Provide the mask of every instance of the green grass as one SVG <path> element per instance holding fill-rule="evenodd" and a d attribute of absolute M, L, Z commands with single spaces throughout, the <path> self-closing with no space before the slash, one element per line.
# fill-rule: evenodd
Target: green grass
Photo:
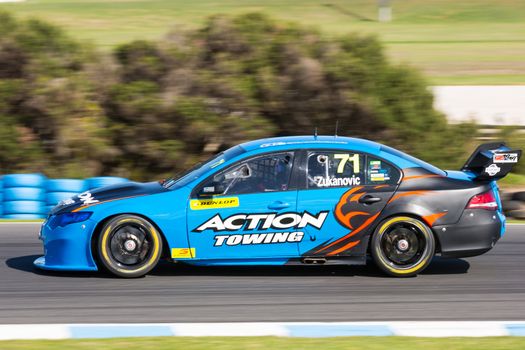
<path fill-rule="evenodd" d="M 525 188 L 525 175 L 519 174 L 510 173 L 502 179 L 498 181 L 498 185 L 502 188 L 504 189 L 513 188 Z"/>
<path fill-rule="evenodd" d="M 160 337 L 158 338 L 130 338 L 99 340 L 71 340 L 49 341 L 0 341 L 0 349 L 5 350 L 37 349 L 41 350 L 80 349 L 102 349 L 106 350 L 125 349 L 139 349 L 174 350 L 178 349 L 191 350 L 209 349 L 220 350 L 257 350 L 261 349 L 314 350 L 348 350 L 352 349 L 361 350 L 378 350 L 382 349 L 395 350 L 415 350 L 419 349 L 430 350 L 436 350 L 445 348 L 449 350 L 464 350 L 468 349 L 485 350 L 497 350 L 502 349 L 509 350 L 525 348 L 525 338 L 517 337 L 475 338 L 439 338 L 387 337 L 348 337 L 326 338 L 293 338 L 259 337 Z"/>
<path fill-rule="evenodd" d="M 363 0 L 325 0 L 321 1 L 271 0 L 262 1 L 256 0 L 235 1 L 231 0 L 202 0 L 198 1 L 176 0 L 28 0 L 24 3 L 10 3 L 0 4 L 0 8 L 8 9 L 18 15 L 44 18 L 63 26 L 79 39 L 92 41 L 106 49 L 123 42 L 139 38 L 152 39 L 162 37 L 167 31 L 197 27 L 203 23 L 206 17 L 216 13 L 237 14 L 256 11 L 264 12 L 284 21 L 295 21 L 320 29 L 328 35 L 340 35 L 350 32 L 358 32 L 378 35 L 385 43 L 390 57 L 397 62 L 405 62 L 420 68 L 427 74 L 433 83 L 446 84 L 525 84 L 525 0 L 473 0 L 467 1 L 445 0 L 392 0 L 394 21 L 390 23 L 380 23 L 376 21 L 377 1 Z"/>

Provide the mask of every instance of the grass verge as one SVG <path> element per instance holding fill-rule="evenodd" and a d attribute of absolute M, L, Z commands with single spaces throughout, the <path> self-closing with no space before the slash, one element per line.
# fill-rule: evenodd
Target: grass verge
<path fill-rule="evenodd" d="M 313 350 L 348 350 L 352 349 L 361 350 L 379 350 L 383 349 L 394 350 L 418 349 L 427 350 L 440 350 L 444 348 L 448 350 L 464 350 L 468 349 L 485 350 L 495 350 L 502 349 L 509 350 L 525 348 L 525 337 L 448 338 L 383 337 L 347 337 L 325 338 L 295 338 L 273 337 L 152 337 L 150 338 L 93 339 L 65 340 L 36 340 L 0 341 L 0 349 L 7 350 L 37 349 L 41 350 L 80 349 L 102 349 L 106 350 L 127 349 L 143 349 L 170 350 L 175 349 L 194 350 L 207 349 L 222 350 L 256 350 L 260 349 Z"/>
<path fill-rule="evenodd" d="M 305 25 L 319 28 L 328 35 L 343 35 L 349 32 L 357 32 L 378 35 L 386 45 L 390 57 L 399 62 L 406 62 L 422 69 L 434 84 L 525 84 L 525 38 L 525 2 L 521 0 L 472 0 L 465 2 L 454 0 L 416 0 L 392 1 L 393 21 L 389 23 L 377 22 L 377 1 L 361 0 L 268 0 L 264 1 L 252 0 L 204 0 L 198 1 L 176 0 L 41 0 L 37 1 L 29 0 L 24 2 L 1 3 L 0 7 L 22 17 L 36 17 L 49 20 L 64 27 L 77 39 L 91 41 L 108 50 L 116 45 L 135 39 L 157 39 L 170 30 L 182 30 L 201 26 L 208 16 L 221 13 L 233 15 L 249 12 L 263 12 L 283 21 L 296 21 Z"/>

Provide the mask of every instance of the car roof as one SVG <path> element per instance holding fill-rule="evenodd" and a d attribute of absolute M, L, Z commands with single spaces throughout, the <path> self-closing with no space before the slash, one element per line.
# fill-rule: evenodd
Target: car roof
<path fill-rule="evenodd" d="M 334 148 L 349 147 L 371 153 L 377 153 L 381 148 L 381 144 L 371 141 L 363 139 L 338 136 L 319 136 L 309 135 L 307 136 L 293 136 L 269 138 L 251 141 L 241 144 L 240 146 L 247 151 L 251 151 L 263 148 L 281 147 L 284 146 L 292 148 L 310 148 L 314 147 L 325 148 L 336 147 Z"/>
<path fill-rule="evenodd" d="M 292 136 L 268 138 L 256 140 L 244 143 L 239 146 L 247 152 L 268 151 L 276 150 L 314 148 L 329 148 L 350 149 L 359 152 L 363 152 L 379 156 L 395 164 L 400 168 L 421 167 L 433 173 L 441 175 L 446 175 L 444 171 L 424 161 L 391 147 L 372 141 L 364 139 L 340 136 L 327 136 L 306 135 L 302 136 Z"/>

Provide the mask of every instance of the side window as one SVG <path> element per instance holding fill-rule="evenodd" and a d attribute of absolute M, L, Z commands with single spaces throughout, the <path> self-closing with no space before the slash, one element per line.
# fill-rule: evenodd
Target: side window
<path fill-rule="evenodd" d="M 396 184 L 400 177 L 400 173 L 398 169 L 391 165 L 379 159 L 375 158 L 371 156 L 367 156 L 367 185 Z"/>
<path fill-rule="evenodd" d="M 293 152 L 286 152 L 261 156 L 239 163 L 217 174 L 213 178 L 213 187 L 220 190 L 216 190 L 214 194 L 241 194 L 263 192 L 286 191 L 288 187 L 292 171 L 293 159 Z M 206 189 L 209 184 L 204 184 L 202 192 L 207 193 Z"/>
<path fill-rule="evenodd" d="M 365 156 L 361 154 L 352 152 L 324 151 L 313 151 L 308 153 L 307 160 L 307 188 L 351 187 L 364 184 L 364 176 L 365 172 L 364 165 L 364 160 Z"/>

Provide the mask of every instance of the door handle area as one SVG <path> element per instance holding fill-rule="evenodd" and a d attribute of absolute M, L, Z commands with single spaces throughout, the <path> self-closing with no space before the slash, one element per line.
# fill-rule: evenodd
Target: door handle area
<path fill-rule="evenodd" d="M 382 200 L 380 197 L 375 197 L 370 195 L 366 195 L 358 199 L 359 203 L 366 204 L 371 204 L 379 202 Z"/>
<path fill-rule="evenodd" d="M 277 210 L 281 210 L 290 207 L 290 204 L 285 202 L 277 201 L 274 202 L 268 205 L 268 208 L 270 209 Z"/>

